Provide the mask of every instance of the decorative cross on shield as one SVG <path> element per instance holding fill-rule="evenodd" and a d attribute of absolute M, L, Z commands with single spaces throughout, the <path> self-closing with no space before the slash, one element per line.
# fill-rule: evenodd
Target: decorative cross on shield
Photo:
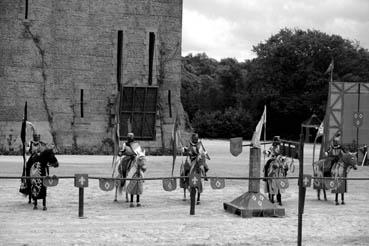
<path fill-rule="evenodd" d="M 58 180 L 57 176 L 53 175 L 52 177 L 48 176 L 45 177 L 43 181 L 43 184 L 47 187 L 52 187 L 57 185 L 58 184 Z"/>
<path fill-rule="evenodd" d="M 233 156 L 238 156 L 242 151 L 242 141 L 243 141 L 242 137 L 239 137 L 235 138 L 231 138 L 230 141 L 230 151 Z"/>
<path fill-rule="evenodd" d="M 163 180 L 163 189 L 166 191 L 172 191 L 176 189 L 177 185 L 176 179 L 174 178 L 166 178 L 164 179 Z"/>
<path fill-rule="evenodd" d="M 189 175 L 189 183 L 190 187 L 195 188 L 201 187 L 200 186 L 201 181 L 201 177 L 200 175 L 196 173 L 193 173 Z"/>
<path fill-rule="evenodd" d="M 225 186 L 225 180 L 221 178 L 211 178 L 210 181 L 212 182 L 210 182 L 212 189 L 223 189 Z"/>
<path fill-rule="evenodd" d="M 109 179 L 99 179 L 99 186 L 101 190 L 105 191 L 109 191 L 113 190 L 115 182 L 113 181 L 115 180 Z"/>
<path fill-rule="evenodd" d="M 303 182 L 302 180 L 303 184 L 303 187 L 310 187 L 311 185 L 312 176 L 310 175 L 303 175 Z"/>

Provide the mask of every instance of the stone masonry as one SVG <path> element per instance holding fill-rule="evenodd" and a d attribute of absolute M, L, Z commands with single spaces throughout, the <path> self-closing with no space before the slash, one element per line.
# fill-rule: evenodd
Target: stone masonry
<path fill-rule="evenodd" d="M 114 128 L 112 122 L 116 107 L 114 99 L 118 93 L 117 70 L 121 70 L 121 86 L 148 86 L 149 38 L 150 32 L 156 35 L 153 62 L 153 86 L 158 86 L 158 106 L 156 121 L 156 139 L 139 142 L 151 152 L 161 152 L 170 150 L 171 133 L 177 111 L 183 123 L 184 113 L 180 100 L 181 54 L 182 4 L 182 0 L 4 0 L 0 0 L 0 105 L 0 153 L 19 152 L 21 144 L 20 133 L 24 104 L 28 102 L 28 120 L 32 122 L 44 141 L 55 144 L 61 153 L 72 153 L 78 150 L 82 153 L 111 153 Z M 121 69 L 117 68 L 118 31 L 123 32 Z M 31 139 L 32 133 L 27 128 L 27 141 Z M 171 90 L 171 100 L 167 100 L 168 90 Z M 169 107 L 175 112 L 169 115 Z"/>

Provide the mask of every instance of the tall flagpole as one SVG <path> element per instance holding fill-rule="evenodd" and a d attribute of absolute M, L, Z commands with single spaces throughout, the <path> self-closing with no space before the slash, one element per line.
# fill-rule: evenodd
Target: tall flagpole
<path fill-rule="evenodd" d="M 264 125 L 264 143 L 266 142 L 266 117 L 267 119 L 266 105 L 264 105 L 265 114 Z M 263 143 L 264 149 L 263 162 L 265 166 L 265 143 L 264 145 Z"/>

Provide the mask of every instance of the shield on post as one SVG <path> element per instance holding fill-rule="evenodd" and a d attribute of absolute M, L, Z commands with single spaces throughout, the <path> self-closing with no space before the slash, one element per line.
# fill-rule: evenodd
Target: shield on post
<path fill-rule="evenodd" d="M 189 183 L 190 187 L 195 188 L 199 188 L 201 185 L 201 177 L 198 173 L 194 173 L 189 175 Z"/>
<path fill-rule="evenodd" d="M 286 189 L 290 186 L 289 185 L 288 179 L 278 179 L 277 181 L 277 185 L 278 189 Z"/>
<path fill-rule="evenodd" d="M 176 179 L 174 178 L 166 178 L 164 179 L 163 180 L 163 189 L 166 191 L 172 191 L 176 189 L 177 185 Z"/>
<path fill-rule="evenodd" d="M 323 182 L 325 182 L 325 187 L 328 189 L 333 189 L 333 190 L 337 188 L 337 181 L 334 179 L 327 179 Z"/>
<path fill-rule="evenodd" d="M 225 180 L 221 178 L 211 178 L 210 181 L 212 189 L 223 189 L 225 186 Z"/>
<path fill-rule="evenodd" d="M 43 184 L 47 187 L 52 187 L 57 185 L 58 184 L 58 180 L 57 176 L 53 175 L 52 177 L 50 176 L 46 176 L 43 181 Z"/>
<path fill-rule="evenodd" d="M 233 156 L 238 156 L 242 151 L 242 141 L 243 141 L 242 137 L 238 137 L 236 138 L 230 138 L 230 151 Z"/>
<path fill-rule="evenodd" d="M 113 190 L 114 186 L 115 188 L 115 183 L 113 179 L 99 179 L 99 186 L 101 190 L 105 191 L 109 191 Z"/>

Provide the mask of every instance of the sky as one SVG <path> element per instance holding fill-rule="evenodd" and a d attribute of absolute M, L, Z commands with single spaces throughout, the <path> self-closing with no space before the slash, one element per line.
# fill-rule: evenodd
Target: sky
<path fill-rule="evenodd" d="M 256 57 L 252 50 L 253 46 L 265 41 L 273 35 L 278 33 L 283 28 L 293 28 L 317 30 L 330 34 L 336 34 L 346 39 L 359 42 L 362 47 L 369 49 L 369 0 L 183 0 L 182 56 L 190 54 L 206 53 L 208 57 L 218 60 L 225 58 L 236 58 L 239 62 Z"/>

